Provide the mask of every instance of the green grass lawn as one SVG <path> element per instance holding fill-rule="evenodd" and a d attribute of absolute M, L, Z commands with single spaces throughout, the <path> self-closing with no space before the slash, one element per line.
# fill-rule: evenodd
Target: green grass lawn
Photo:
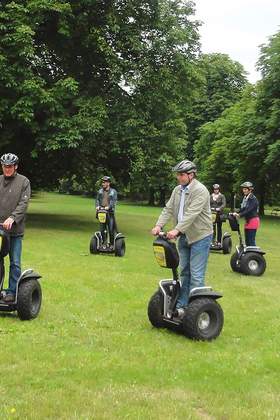
<path fill-rule="evenodd" d="M 118 227 L 126 236 L 127 252 L 124 258 L 102 255 L 89 255 L 88 248 L 92 233 L 97 229 L 92 199 L 43 193 L 33 197 L 30 205 L 23 254 L 23 268 L 33 267 L 42 274 L 43 304 L 39 318 L 29 322 L 21 322 L 15 314 L 0 314 L 1 363 L 0 402 L 0 417 L 4 419 L 107 419 L 111 418 L 154 419 L 278 419 L 280 410 L 279 396 L 280 390 L 280 319 L 279 315 L 280 301 L 279 263 L 280 218 L 265 218 L 257 237 L 258 244 L 266 250 L 267 270 L 261 278 L 248 277 L 232 272 L 229 263 L 230 255 L 210 254 L 206 283 L 225 295 L 220 301 L 224 311 L 225 321 L 224 328 L 219 338 L 212 342 L 195 342 L 166 329 L 154 329 L 147 320 L 147 304 L 160 279 L 170 277 L 169 271 L 160 268 L 154 259 L 150 231 L 161 209 L 119 204 L 117 210 Z M 237 243 L 237 236 L 233 232 L 233 241 Z"/>

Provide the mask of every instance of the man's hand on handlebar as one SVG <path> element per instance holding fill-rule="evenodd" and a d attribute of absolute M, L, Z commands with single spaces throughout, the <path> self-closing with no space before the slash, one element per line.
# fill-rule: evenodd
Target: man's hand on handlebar
<path fill-rule="evenodd" d="M 174 229 L 168 232 L 167 233 L 166 235 L 168 239 L 176 239 L 180 233 L 180 231 L 176 229 Z"/>
<path fill-rule="evenodd" d="M 155 236 L 159 235 L 159 234 L 161 231 L 161 227 L 157 225 L 158 226 L 156 226 L 151 230 L 151 234 Z"/>
<path fill-rule="evenodd" d="M 239 213 L 235 212 L 233 212 L 232 215 L 237 218 L 241 217 L 240 216 Z"/>

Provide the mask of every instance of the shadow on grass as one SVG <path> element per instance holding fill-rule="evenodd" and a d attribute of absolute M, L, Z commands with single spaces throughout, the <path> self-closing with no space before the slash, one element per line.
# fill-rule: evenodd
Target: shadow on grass
<path fill-rule="evenodd" d="M 12 312 L 0 311 L 0 318 L 18 318 L 17 314 L 14 312 Z"/>
<path fill-rule="evenodd" d="M 81 219 L 77 216 L 73 216 L 41 213 L 28 213 L 28 224 L 34 228 L 42 230 L 56 229 L 60 230 L 69 231 L 94 231 L 98 230 L 98 221 L 88 220 L 88 221 Z"/>

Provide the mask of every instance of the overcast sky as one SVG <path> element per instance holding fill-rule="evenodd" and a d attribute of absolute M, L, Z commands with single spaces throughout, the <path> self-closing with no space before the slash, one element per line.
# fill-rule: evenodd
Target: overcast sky
<path fill-rule="evenodd" d="M 207 53 L 215 52 L 228 54 L 232 59 L 240 62 L 248 73 L 248 80 L 253 83 L 261 77 L 255 69 L 255 65 L 259 57 L 259 45 L 267 43 L 268 37 L 280 30 L 280 0 L 193 0 L 196 4 L 196 18 L 202 21 L 203 23 L 199 31 L 201 35 L 202 52 Z"/>

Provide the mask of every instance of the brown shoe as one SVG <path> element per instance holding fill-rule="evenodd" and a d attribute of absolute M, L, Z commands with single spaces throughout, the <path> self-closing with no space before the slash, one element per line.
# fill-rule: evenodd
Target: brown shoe
<path fill-rule="evenodd" d="M 8 294 L 4 296 L 3 301 L 6 303 L 13 303 L 15 300 L 15 296 L 12 294 Z"/>

